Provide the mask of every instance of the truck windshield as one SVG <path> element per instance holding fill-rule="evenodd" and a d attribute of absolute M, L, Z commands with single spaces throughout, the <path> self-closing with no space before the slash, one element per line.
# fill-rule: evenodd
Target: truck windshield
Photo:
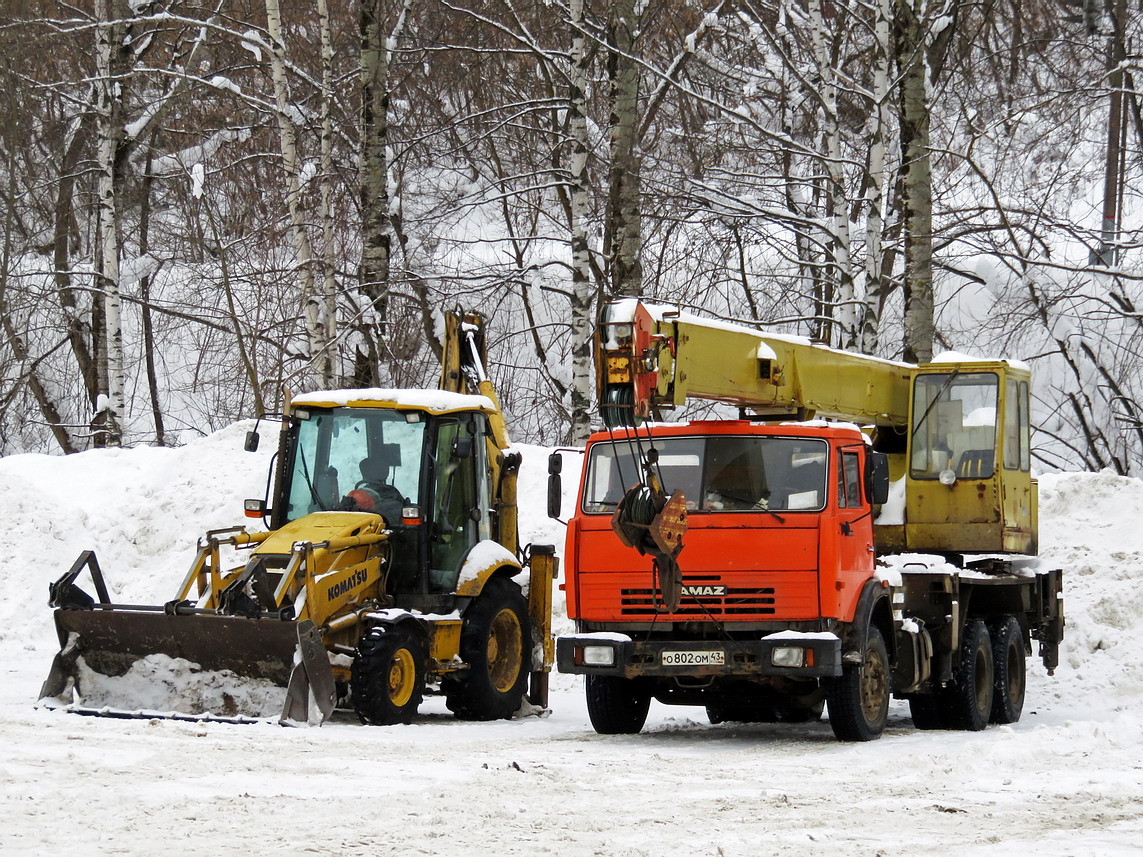
<path fill-rule="evenodd" d="M 824 441 L 804 438 L 741 436 L 659 438 L 653 442 L 658 454 L 657 471 L 668 494 L 681 489 L 691 512 L 819 511 L 825 507 L 828 446 Z M 629 442 L 595 443 L 589 455 L 582 511 L 591 514 L 611 514 L 626 490 L 643 479 L 635 446 Z"/>
<path fill-rule="evenodd" d="M 334 410 L 299 409 L 295 448 L 292 456 L 286 520 L 292 520 L 311 512 L 335 509 L 347 493 L 362 484 L 395 486 L 408 504 L 419 504 L 421 457 L 426 422 L 416 412 L 408 416 L 391 410 L 370 408 L 339 408 Z"/>
<path fill-rule="evenodd" d="M 995 465 L 998 377 L 995 373 L 979 372 L 950 372 L 918 375 L 915 381 L 912 406 L 913 424 L 911 431 L 911 477 L 918 479 L 937 479 L 944 470 L 952 470 L 958 478 L 987 478 L 993 475 Z"/>

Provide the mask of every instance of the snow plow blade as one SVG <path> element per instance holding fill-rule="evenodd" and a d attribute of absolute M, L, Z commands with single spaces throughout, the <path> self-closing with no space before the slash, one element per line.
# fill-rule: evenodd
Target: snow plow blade
<path fill-rule="evenodd" d="M 330 717 L 336 698 L 334 678 L 320 634 L 310 622 L 270 617 L 250 618 L 222 614 L 181 603 L 158 607 L 94 604 L 88 609 L 56 608 L 54 616 L 61 647 L 41 691 L 40 706 L 102 716 L 257 722 L 276 717 L 283 725 L 318 725 Z"/>

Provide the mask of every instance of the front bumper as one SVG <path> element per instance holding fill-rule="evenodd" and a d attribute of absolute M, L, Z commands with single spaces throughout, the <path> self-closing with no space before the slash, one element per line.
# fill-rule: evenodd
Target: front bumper
<path fill-rule="evenodd" d="M 557 670 L 562 673 L 589 675 L 607 675 L 626 678 L 684 676 L 689 677 L 710 676 L 815 678 L 840 676 L 842 672 L 841 640 L 835 636 L 823 634 L 801 635 L 787 633 L 756 640 L 693 641 L 669 640 L 636 641 L 619 634 L 583 634 L 558 637 L 556 641 Z M 781 665 L 790 662 L 791 649 L 803 649 L 802 663 L 796 665 Z M 723 663 L 710 663 L 718 658 L 719 652 Z"/>

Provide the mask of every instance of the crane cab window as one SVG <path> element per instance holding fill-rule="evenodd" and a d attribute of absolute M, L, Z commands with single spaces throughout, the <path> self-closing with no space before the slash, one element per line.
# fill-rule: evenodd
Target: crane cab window
<path fill-rule="evenodd" d="M 911 448 L 910 473 L 914 479 L 937 479 L 944 471 L 950 471 L 959 479 L 985 479 L 994 474 L 997 427 L 998 378 L 995 373 L 953 371 L 920 375 L 915 379 L 912 408 Z"/>
<path fill-rule="evenodd" d="M 1029 386 L 1027 381 L 1019 381 L 1013 378 L 1008 378 L 1006 384 L 1004 427 L 1004 446 L 1003 456 L 1005 470 L 1018 470 L 1026 472 L 1030 470 L 1030 431 L 1029 408 Z"/>

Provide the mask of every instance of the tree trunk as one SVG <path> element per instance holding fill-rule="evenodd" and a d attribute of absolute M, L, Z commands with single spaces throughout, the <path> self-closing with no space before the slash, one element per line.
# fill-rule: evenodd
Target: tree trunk
<path fill-rule="evenodd" d="M 935 331 L 932 259 L 932 190 L 930 152 L 929 92 L 930 80 L 925 35 L 925 22 L 917 10 L 924 7 L 918 0 L 896 0 L 896 57 L 899 75 L 899 109 L 904 193 L 903 204 L 905 236 L 904 317 L 904 358 L 914 363 L 931 360 Z"/>
<path fill-rule="evenodd" d="M 816 62 L 822 85 L 821 97 L 824 115 L 824 130 L 827 158 L 825 164 L 827 178 L 826 205 L 832 229 L 826 241 L 832 273 L 824 273 L 825 277 L 832 280 L 832 301 L 822 308 L 837 322 L 839 346 L 853 350 L 857 345 L 857 328 L 854 286 L 851 259 L 849 216 L 841 143 L 841 130 L 837 109 L 837 82 L 831 54 L 826 43 L 826 31 L 821 0 L 810 0 L 809 8 L 813 29 L 812 35 Z"/>
<path fill-rule="evenodd" d="M 361 290 L 372 306 L 373 318 L 364 320 L 360 328 L 363 341 L 359 346 L 355 362 L 355 382 L 362 386 L 378 386 L 381 382 L 380 366 L 381 344 L 384 340 L 391 262 L 391 230 L 389 218 L 388 163 L 386 151 L 388 140 L 388 49 L 385 38 L 384 12 L 388 4 L 380 0 L 361 0 L 360 18 L 361 58 L 360 200 L 362 223 L 362 254 L 359 276 Z"/>
<path fill-rule="evenodd" d="M 323 259 L 322 306 L 321 321 L 323 328 L 320 336 L 325 348 L 318 354 L 317 366 L 322 385 L 327 388 L 335 387 L 337 347 L 335 260 L 334 256 L 333 173 L 332 145 L 333 141 L 332 108 L 334 93 L 332 34 L 327 0 L 318 0 L 321 34 L 322 99 L 321 105 L 321 209 Z"/>
<path fill-rule="evenodd" d="M 588 59 L 584 29 L 584 0 L 570 0 L 570 18 L 572 33 L 568 122 L 571 141 L 571 155 L 569 169 L 570 224 L 572 268 L 571 333 L 572 376 L 571 389 L 571 428 L 573 445 L 583 445 L 590 432 L 592 357 L 592 308 L 594 297 L 591 285 L 591 268 L 588 226 L 589 187 L 587 181 L 588 133 L 586 110 L 586 92 L 588 77 Z"/>
<path fill-rule="evenodd" d="M 166 442 L 164 425 L 158 387 L 158 380 L 155 362 L 156 345 L 154 335 L 150 298 L 151 274 L 147 274 L 140 279 L 140 307 L 148 388 L 155 431 L 155 446 L 164 446 Z M 152 168 L 152 151 L 148 149 L 145 161 L 141 190 L 139 236 L 139 256 L 145 256 L 149 253 L 150 198 L 153 181 Z"/>
<path fill-rule="evenodd" d="M 609 123 L 611 146 L 608 216 L 605 251 L 609 267 L 609 283 L 613 297 L 642 295 L 640 177 L 638 128 L 639 66 L 635 59 L 639 47 L 641 6 L 634 0 L 614 0 L 609 8 L 608 31 L 608 74 L 610 85 L 610 114 Z"/>
<path fill-rule="evenodd" d="M 95 417 L 100 425 L 95 445 L 117 447 L 123 443 L 123 393 L 125 372 L 119 286 L 120 245 L 119 236 L 117 155 L 123 131 L 122 106 L 128 82 L 119 56 L 123 41 L 123 21 L 129 13 L 124 0 L 96 0 L 96 44 L 98 143 L 96 166 L 98 177 L 97 205 L 96 264 L 98 292 L 102 298 L 105 344 L 99 355 L 100 376 L 105 379 L 106 400 Z"/>
<path fill-rule="evenodd" d="M 301 304 L 304 312 L 311 365 L 317 362 L 326 349 L 312 265 L 313 253 L 306 227 L 301 201 L 297 128 L 293 119 L 286 73 L 285 50 L 279 4 L 278 0 L 266 0 L 267 29 L 270 40 L 270 58 L 280 142 L 286 185 L 286 200 L 291 226 L 290 234 L 296 257 L 301 287 Z"/>
<path fill-rule="evenodd" d="M 866 196 L 867 202 L 864 312 L 862 316 L 859 349 L 864 354 L 876 354 L 879 346 L 881 309 L 887 290 L 887 280 L 882 275 L 882 239 L 884 228 L 885 177 L 887 170 L 887 152 L 886 137 L 889 131 L 888 101 L 889 97 L 889 49 L 891 9 L 889 0 L 878 0 L 876 7 L 874 65 L 874 97 L 876 101 L 870 117 L 870 144 Z"/>

